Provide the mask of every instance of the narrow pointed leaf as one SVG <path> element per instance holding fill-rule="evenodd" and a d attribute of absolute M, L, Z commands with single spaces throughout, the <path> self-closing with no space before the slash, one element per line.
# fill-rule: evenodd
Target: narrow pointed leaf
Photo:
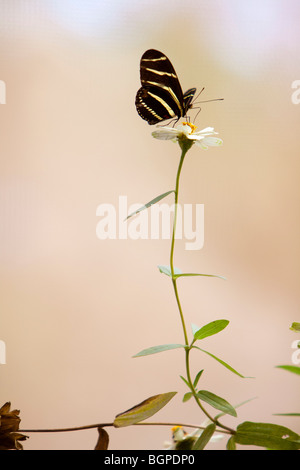
<path fill-rule="evenodd" d="M 172 190 L 167 192 L 166 192 L 158 196 L 146 204 L 140 207 L 139 209 L 127 216 L 126 220 L 142 211 L 148 208 L 152 205 L 155 204 L 170 194 L 176 191 Z"/>
<path fill-rule="evenodd" d="M 210 440 L 214 433 L 216 428 L 216 424 L 212 423 L 208 425 L 201 434 L 198 439 L 195 443 L 192 450 L 203 450 Z"/>
<path fill-rule="evenodd" d="M 226 368 L 235 374 L 242 378 L 249 378 L 251 377 L 246 377 L 241 374 L 238 372 L 228 364 L 216 356 L 209 352 L 203 349 L 196 346 L 192 346 L 195 348 L 205 353 L 217 361 Z"/>
<path fill-rule="evenodd" d="M 192 388 L 189 383 L 184 377 L 180 375 L 180 377 L 188 387 L 189 388 L 192 390 Z"/>
<path fill-rule="evenodd" d="M 223 319 L 221 320 L 217 320 L 209 323 L 198 330 L 194 333 L 194 339 L 197 340 L 201 340 L 209 336 L 211 336 L 218 333 L 224 329 L 229 324 L 228 320 Z"/>
<path fill-rule="evenodd" d="M 277 366 L 275 367 L 280 368 L 287 371 L 300 375 L 300 368 L 299 366 L 287 365 L 279 365 L 281 366 Z"/>
<path fill-rule="evenodd" d="M 190 273 L 177 273 L 179 274 L 175 274 L 174 278 L 185 277 L 201 276 L 208 277 L 214 277 L 219 278 L 225 280 L 226 280 L 226 278 L 222 276 L 218 275 L 210 274 Z"/>
<path fill-rule="evenodd" d="M 275 424 L 265 423 L 245 422 L 240 424 L 237 428 L 235 436 L 235 442 L 239 444 L 248 445 L 254 445 L 274 450 L 295 450 L 300 449 L 300 436 L 286 427 Z"/>
<path fill-rule="evenodd" d="M 235 409 L 257 398 L 258 397 L 253 397 L 253 398 L 246 400 L 236 405 L 234 405 L 234 407 Z M 226 414 L 227 413 L 220 413 L 214 417 L 215 420 L 219 420 L 220 418 Z"/>
<path fill-rule="evenodd" d="M 173 278 L 176 279 L 180 278 L 181 277 L 203 276 L 206 277 L 215 277 L 223 279 L 225 279 L 224 277 L 217 275 L 208 274 L 190 273 L 182 273 L 182 272 L 179 268 L 175 268 L 174 266 L 174 274 Z M 161 273 L 168 275 L 170 277 L 172 277 L 171 269 L 170 266 L 164 265 L 159 265 L 158 267 Z"/>
<path fill-rule="evenodd" d="M 161 409 L 175 396 L 177 392 L 169 392 L 167 393 L 161 394 L 150 397 L 139 404 L 122 413 L 118 414 L 115 418 L 114 423 L 115 428 L 129 426 L 144 420 L 154 415 Z"/>
<path fill-rule="evenodd" d="M 201 376 L 204 371 L 204 369 L 203 369 L 199 371 L 196 376 L 193 384 L 194 388 L 196 388 L 199 380 Z"/>
<path fill-rule="evenodd" d="M 140 357 L 150 355 L 169 350 L 180 348 L 184 348 L 185 346 L 181 344 L 163 344 L 165 345 L 160 345 L 151 347 L 143 350 L 133 356 L 134 357 Z"/>
<path fill-rule="evenodd" d="M 226 400 L 216 395 L 211 392 L 204 390 L 200 390 L 202 391 L 197 392 L 197 396 L 201 399 L 200 400 L 204 401 L 213 407 L 223 412 L 232 416 L 236 417 L 237 415 L 236 411 L 233 406 L 229 404 Z"/>

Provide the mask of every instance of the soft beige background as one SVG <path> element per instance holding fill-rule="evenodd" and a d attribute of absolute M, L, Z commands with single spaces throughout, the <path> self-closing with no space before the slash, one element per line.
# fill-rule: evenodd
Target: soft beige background
<path fill-rule="evenodd" d="M 176 245 L 175 264 L 183 270 L 224 275 L 228 281 L 209 278 L 182 279 L 178 284 L 187 323 L 201 325 L 221 317 L 230 320 L 230 326 L 219 335 L 205 340 L 204 347 L 253 379 L 240 379 L 207 356 L 195 351 L 192 357 L 193 372 L 205 368 L 201 386 L 236 404 L 252 397 L 259 397 L 238 410 L 238 418 L 224 418 L 224 422 L 233 426 L 244 420 L 275 422 L 300 431 L 299 419 L 272 416 L 276 413 L 299 411 L 299 377 L 275 368 L 279 364 L 292 364 L 292 342 L 298 337 L 288 329 L 292 321 L 299 321 L 300 241 L 300 170 L 299 139 L 300 105 L 292 104 L 292 82 L 300 78 L 300 6 L 297 0 L 217 1 L 58 1 L 0 1 L 0 78 L 7 86 L 6 105 L 0 105 L 1 170 L 0 175 L 0 308 L 1 316 L 0 337 L 7 345 L 7 365 L 0 365 L 0 402 L 11 401 L 14 408 L 21 408 L 22 428 L 53 428 L 112 421 L 117 414 L 154 394 L 176 390 L 180 393 L 154 420 L 201 423 L 203 419 L 194 403 L 181 404 L 185 386 L 178 376 L 185 373 L 182 350 L 132 360 L 131 355 L 151 345 L 184 341 L 170 280 L 158 272 L 157 264 L 169 264 L 169 240 L 102 240 L 96 239 L 96 207 L 102 203 L 118 204 L 119 195 L 127 195 L 129 204 L 144 203 L 173 187 L 180 149 L 171 143 L 156 141 L 150 136 L 153 129 L 138 117 L 133 103 L 139 84 L 139 59 L 147 48 L 161 49 L 173 62 L 184 89 L 206 86 L 201 99 L 224 98 L 223 102 L 204 104 L 196 123 L 201 128 L 214 125 L 225 145 L 205 152 L 194 148 L 188 154 L 182 173 L 180 202 L 205 204 L 205 245 L 201 251 L 185 251 L 183 240 Z M 110 430 L 110 449 L 161 449 L 171 435 L 169 427 Z M 96 441 L 96 430 L 48 435 L 31 434 L 25 449 L 92 449 Z M 208 448 L 223 449 L 223 441 Z"/>

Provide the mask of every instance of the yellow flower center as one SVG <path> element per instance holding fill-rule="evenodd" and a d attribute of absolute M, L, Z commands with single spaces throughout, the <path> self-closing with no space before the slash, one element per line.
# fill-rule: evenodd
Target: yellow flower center
<path fill-rule="evenodd" d="M 170 430 L 173 432 L 177 430 L 178 429 L 182 429 L 182 426 L 175 426 Z"/>
<path fill-rule="evenodd" d="M 197 128 L 198 127 L 193 124 L 189 122 L 184 122 L 181 124 L 186 125 L 188 125 L 190 127 L 191 131 L 190 133 L 192 134 Z"/>

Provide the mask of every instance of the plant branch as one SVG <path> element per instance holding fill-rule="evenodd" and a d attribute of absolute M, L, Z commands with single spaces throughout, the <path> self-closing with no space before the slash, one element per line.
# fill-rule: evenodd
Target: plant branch
<path fill-rule="evenodd" d="M 47 433 L 68 432 L 79 431 L 98 428 L 114 427 L 113 421 L 108 423 L 101 423 L 82 426 L 71 427 L 65 428 L 41 429 L 21 429 L 17 432 L 26 433 Z M 135 426 L 181 426 L 185 428 L 189 428 L 200 429 L 204 430 L 206 426 L 202 426 L 184 423 L 172 422 L 139 422 L 132 425 Z M 228 434 L 229 432 L 221 429 L 216 431 L 223 433 Z"/>

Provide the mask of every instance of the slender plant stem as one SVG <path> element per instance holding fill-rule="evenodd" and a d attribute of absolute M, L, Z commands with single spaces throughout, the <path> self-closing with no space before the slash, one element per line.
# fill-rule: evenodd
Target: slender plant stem
<path fill-rule="evenodd" d="M 188 149 L 182 149 L 182 152 L 177 172 L 175 190 L 175 202 L 174 215 L 172 235 L 170 255 L 170 268 L 172 276 L 172 281 L 176 300 L 178 307 L 184 334 L 185 344 L 187 346 L 189 345 L 188 340 L 187 330 L 186 329 L 185 322 L 181 305 L 178 293 L 177 284 L 177 280 L 174 276 L 174 254 L 175 240 L 177 221 L 178 204 L 179 184 L 181 171 L 186 153 Z"/>
<path fill-rule="evenodd" d="M 191 349 L 190 348 L 186 348 L 185 355 L 186 353 L 186 366 L 187 380 L 191 388 L 193 395 L 194 398 L 197 404 L 210 421 L 215 422 L 217 421 L 207 412 L 207 411 L 203 406 L 201 402 L 198 397 L 191 378 L 189 360 L 189 354 Z"/>
<path fill-rule="evenodd" d="M 171 245 L 170 258 L 170 266 L 172 274 L 172 278 L 174 274 L 174 267 L 173 260 L 174 256 L 175 236 L 176 232 L 177 216 L 177 209 L 179 190 L 179 186 L 180 176 L 185 156 L 187 152 L 187 150 L 183 148 L 182 152 L 177 172 L 175 190 L 175 204 L 174 217 L 172 235 Z"/>
<path fill-rule="evenodd" d="M 197 395 L 191 376 L 190 369 L 189 355 L 190 353 L 191 347 L 189 344 L 187 332 L 182 308 L 181 303 L 179 297 L 177 286 L 177 278 L 173 275 L 175 275 L 174 268 L 174 254 L 175 240 L 177 221 L 177 212 L 179 193 L 179 185 L 181 172 L 185 156 L 187 152 L 190 147 L 186 147 L 182 146 L 182 152 L 177 172 L 175 190 L 175 205 L 174 214 L 172 235 L 170 255 L 170 267 L 172 278 L 172 282 L 174 290 L 176 300 L 179 312 L 184 335 L 185 345 L 185 359 L 187 379 L 190 388 L 194 398 L 197 404 L 205 415 L 213 422 L 217 425 L 224 429 L 224 432 L 234 433 L 234 430 L 222 424 L 217 420 L 211 416 L 203 406 Z"/>
<path fill-rule="evenodd" d="M 114 423 L 112 422 L 105 423 L 92 424 L 90 425 L 72 427 L 64 428 L 42 429 L 21 429 L 17 432 L 28 433 L 47 433 L 68 432 L 79 431 L 98 428 L 114 427 Z M 140 422 L 132 425 L 137 426 L 181 426 L 185 428 L 204 429 L 206 428 L 203 426 L 195 425 L 191 424 L 174 422 Z M 229 432 L 221 429 L 217 432 L 228 434 Z"/>

